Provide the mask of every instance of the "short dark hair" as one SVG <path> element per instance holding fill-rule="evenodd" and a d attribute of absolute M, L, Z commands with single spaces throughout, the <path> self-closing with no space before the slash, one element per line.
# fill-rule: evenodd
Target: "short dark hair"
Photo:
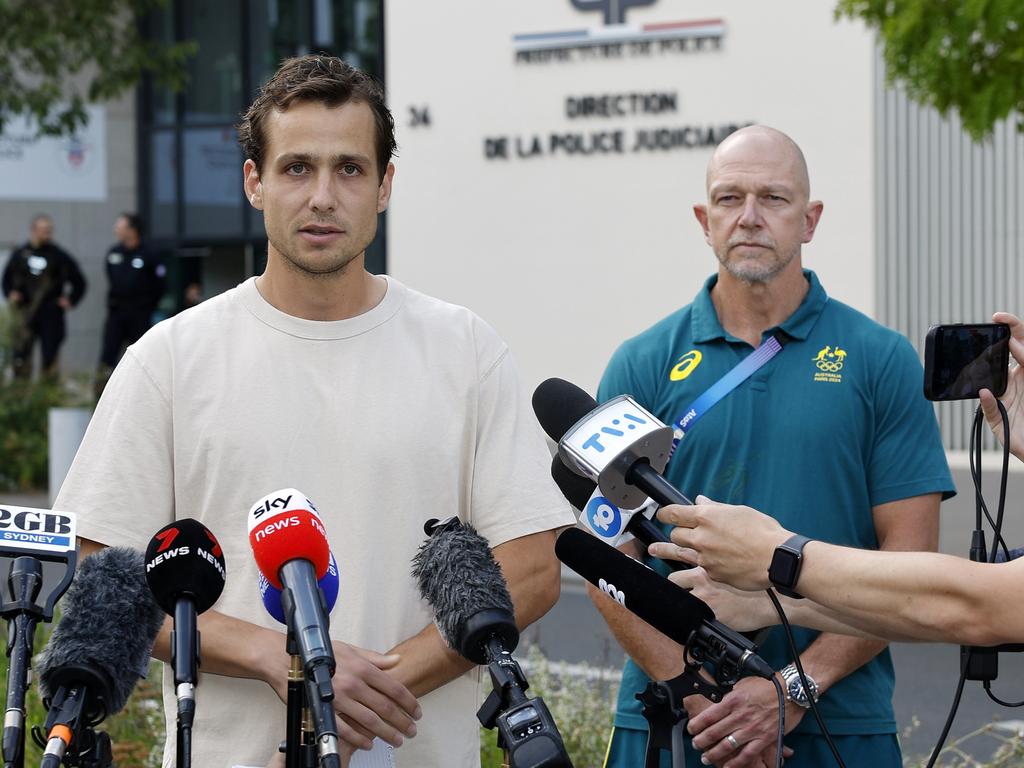
<path fill-rule="evenodd" d="M 118 217 L 125 219 L 129 227 L 135 231 L 137 235 L 141 238 L 144 232 L 144 227 L 143 220 L 140 214 L 133 212 L 122 212 Z"/>
<path fill-rule="evenodd" d="M 253 161 L 257 170 L 261 172 L 265 157 L 266 141 L 264 122 L 271 110 L 285 111 L 295 102 L 320 102 L 331 108 L 349 102 L 365 102 L 373 112 L 376 131 L 375 140 L 379 178 L 383 179 L 387 166 L 396 150 L 393 117 L 385 102 L 383 88 L 372 76 L 353 67 L 337 57 L 313 54 L 284 60 L 275 74 L 260 90 L 256 98 L 244 114 L 237 128 L 240 145 L 246 158 Z"/>

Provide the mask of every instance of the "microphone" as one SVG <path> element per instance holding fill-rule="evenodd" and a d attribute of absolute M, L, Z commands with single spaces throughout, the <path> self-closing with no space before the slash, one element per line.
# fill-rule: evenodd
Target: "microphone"
<path fill-rule="evenodd" d="M 64 601 L 63 615 L 41 655 L 39 665 L 41 691 L 49 711 L 46 723 L 47 742 L 40 768 L 58 768 L 69 745 L 79 742 L 83 730 L 98 724 L 122 708 L 139 678 L 146 674 L 153 644 L 163 621 L 163 614 L 145 584 L 143 556 L 138 552 L 124 547 L 109 547 L 84 559 Z"/>
<path fill-rule="evenodd" d="M 689 648 L 692 656 L 700 661 L 712 661 L 719 666 L 716 675 L 721 680 L 734 682 L 743 676 L 753 675 L 772 680 L 775 671 L 756 654 L 754 644 L 714 619 L 714 613 L 706 603 L 636 560 L 605 544 L 580 529 L 569 528 L 561 533 L 556 542 L 555 552 L 560 561 L 657 630 L 676 642 Z"/>
<path fill-rule="evenodd" d="M 334 694 L 331 680 L 336 666 L 333 648 L 328 634 L 329 624 L 328 610 L 317 582 L 329 569 L 330 551 L 325 528 L 313 503 L 301 492 L 292 487 L 272 492 L 255 503 L 248 513 L 249 541 L 260 572 L 273 587 L 281 590 L 281 604 L 289 632 L 289 643 L 294 642 L 300 657 L 321 760 L 335 765 L 340 764 L 337 730 L 332 704 Z"/>
<path fill-rule="evenodd" d="M 500 646 L 498 653 L 511 653 L 518 646 L 519 632 L 514 619 L 514 609 L 504 578 L 488 544 L 471 525 L 463 525 L 456 516 L 443 521 L 429 520 L 423 528 L 429 537 L 414 557 L 413 577 L 417 580 L 421 596 L 433 609 L 435 622 L 445 642 L 462 656 L 475 664 L 489 664 L 489 646 L 493 644 Z"/>
<path fill-rule="evenodd" d="M 552 459 L 551 476 L 568 501 L 581 512 L 578 520 L 585 528 L 610 546 L 616 547 L 634 537 L 646 546 L 656 542 L 666 542 L 670 540 L 658 526 L 643 512 L 644 506 L 631 510 L 620 508 L 605 497 L 596 492 L 597 486 L 595 482 L 572 471 L 565 464 L 557 453 Z M 666 565 L 673 570 L 685 570 L 693 566 L 683 562 L 667 560 Z M 651 514 L 655 511 L 652 505 Z"/>
<path fill-rule="evenodd" d="M 209 529 L 195 519 L 185 518 L 161 528 L 150 541 L 145 554 L 145 577 L 150 590 L 159 607 L 174 619 L 174 628 L 171 634 L 172 662 L 177 702 L 178 736 L 178 765 L 190 762 L 189 737 L 195 714 L 195 686 L 198 682 L 199 642 L 197 616 L 212 607 L 222 593 L 226 578 L 225 562 L 219 542 Z"/>
<path fill-rule="evenodd" d="M 258 586 L 264 606 L 273 619 L 282 624 L 286 625 L 287 621 L 281 601 L 282 591 L 273 586 L 260 572 L 258 579 Z M 335 558 L 331 552 L 327 572 L 318 581 L 318 586 L 323 593 L 328 614 L 332 611 L 337 599 L 339 588 L 339 573 Z"/>
<path fill-rule="evenodd" d="M 413 559 L 413 574 L 422 597 L 432 608 L 436 625 L 446 643 L 469 661 L 488 666 L 494 689 L 476 714 L 483 728 L 498 729 L 498 746 L 508 751 L 510 768 L 573 768 L 553 718 L 540 697 L 528 698 L 525 692 L 530 686 L 512 652 L 518 644 L 519 632 L 514 620 L 514 609 L 503 575 L 486 540 L 472 526 L 452 517 L 440 522 L 433 518 L 423 526 L 428 538 Z"/>
<path fill-rule="evenodd" d="M 660 505 L 674 504 L 691 505 L 691 501 L 660 474 L 671 456 L 673 431 L 628 396 L 620 396 L 600 405 L 585 391 L 565 380 L 553 378 L 541 383 L 535 391 L 532 400 L 534 411 L 542 427 L 551 439 L 558 442 L 561 460 L 574 472 L 595 482 L 610 501 L 620 508 L 634 509 L 642 505 L 648 496 Z"/>

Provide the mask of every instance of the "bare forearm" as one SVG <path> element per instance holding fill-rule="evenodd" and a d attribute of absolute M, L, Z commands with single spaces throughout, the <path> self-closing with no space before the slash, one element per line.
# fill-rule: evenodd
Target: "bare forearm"
<path fill-rule="evenodd" d="M 285 648 L 285 635 L 215 611 L 211 609 L 198 617 L 202 663 L 201 672 L 228 676 L 261 680 L 283 690 L 286 683 L 290 660 Z M 169 616 L 159 633 L 152 652 L 153 657 L 168 663 L 171 661 L 170 633 L 173 623 Z"/>
<path fill-rule="evenodd" d="M 655 680 L 669 680 L 679 675 L 684 670 L 683 647 L 656 630 L 593 586 L 588 584 L 588 592 L 592 600 L 621 646 L 649 677 Z"/>
<path fill-rule="evenodd" d="M 822 633 L 801 653 L 800 659 L 805 671 L 813 677 L 819 688 L 819 693 L 824 694 L 828 689 L 872 659 L 886 647 L 886 642 L 873 639 L 869 639 L 829 633 Z"/>
<path fill-rule="evenodd" d="M 560 588 L 560 569 L 553 553 L 553 533 L 544 532 L 508 542 L 494 548 L 493 552 L 507 584 L 514 608 L 517 627 L 522 630 L 545 614 L 557 600 Z M 473 666 L 447 645 L 435 626 L 431 624 L 390 651 L 401 655 L 401 660 L 390 672 L 416 696 L 421 696 L 440 687 L 463 674 Z"/>
<path fill-rule="evenodd" d="M 840 613 L 857 626 L 875 634 L 922 640 L 985 645 L 1020 641 L 1024 636 L 1024 621 L 1014 612 L 1005 610 L 1005 595 L 1015 593 L 1024 579 L 1024 564 L 1017 561 L 996 565 L 977 563 L 943 554 L 873 552 L 837 547 L 820 542 L 810 542 L 805 549 L 805 560 L 798 587 L 802 594 Z"/>

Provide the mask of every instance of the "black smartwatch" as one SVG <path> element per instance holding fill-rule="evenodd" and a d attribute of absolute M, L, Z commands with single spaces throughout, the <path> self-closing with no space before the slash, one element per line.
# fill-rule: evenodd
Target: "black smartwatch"
<path fill-rule="evenodd" d="M 793 535 L 783 543 L 776 547 L 768 572 L 769 579 L 778 592 L 792 598 L 801 599 L 804 597 L 795 591 L 795 587 L 798 580 L 802 564 L 802 553 L 804 546 L 812 539 L 799 535 Z"/>

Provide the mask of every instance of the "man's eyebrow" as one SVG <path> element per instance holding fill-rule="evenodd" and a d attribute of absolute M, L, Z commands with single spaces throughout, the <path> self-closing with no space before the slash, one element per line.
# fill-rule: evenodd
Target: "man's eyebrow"
<path fill-rule="evenodd" d="M 321 159 L 321 156 L 305 152 L 292 152 L 282 154 L 277 158 L 276 163 L 283 165 L 294 163 L 316 164 L 317 161 Z M 368 157 L 357 153 L 341 153 L 330 157 L 329 161 L 331 165 L 339 165 L 350 162 L 366 165 L 371 161 Z"/>

